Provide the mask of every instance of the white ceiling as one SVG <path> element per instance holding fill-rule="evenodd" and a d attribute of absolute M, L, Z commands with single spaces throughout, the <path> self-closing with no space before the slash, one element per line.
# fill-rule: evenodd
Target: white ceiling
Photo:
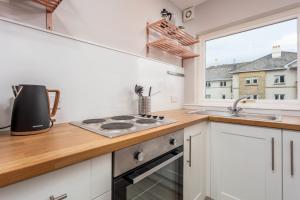
<path fill-rule="evenodd" d="M 178 7 L 182 9 L 183 9 L 194 6 L 204 3 L 204 2 L 208 0 L 169 0 L 172 2 Z"/>

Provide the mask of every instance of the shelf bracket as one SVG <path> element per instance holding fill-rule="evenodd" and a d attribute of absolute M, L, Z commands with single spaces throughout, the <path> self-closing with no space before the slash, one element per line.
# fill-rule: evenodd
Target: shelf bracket
<path fill-rule="evenodd" d="M 52 13 L 48 11 L 46 11 L 46 26 L 47 30 L 52 30 L 52 20 L 53 22 L 52 17 Z"/>

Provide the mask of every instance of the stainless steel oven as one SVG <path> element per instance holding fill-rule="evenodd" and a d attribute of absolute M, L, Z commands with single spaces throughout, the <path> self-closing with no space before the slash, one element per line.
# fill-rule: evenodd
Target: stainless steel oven
<path fill-rule="evenodd" d="M 167 135 L 115 152 L 114 151 L 113 176 L 113 200 L 183 200 L 183 129 L 174 133 Z"/>

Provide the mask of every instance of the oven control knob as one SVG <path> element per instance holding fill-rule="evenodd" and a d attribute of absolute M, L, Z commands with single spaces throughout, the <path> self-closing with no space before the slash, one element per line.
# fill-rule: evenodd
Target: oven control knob
<path fill-rule="evenodd" d="M 175 146 L 177 142 L 176 138 L 171 138 L 169 141 L 170 145 Z"/>
<path fill-rule="evenodd" d="M 138 161 L 140 162 L 144 160 L 144 153 L 142 152 L 139 152 L 135 153 L 135 154 L 134 158 Z"/>

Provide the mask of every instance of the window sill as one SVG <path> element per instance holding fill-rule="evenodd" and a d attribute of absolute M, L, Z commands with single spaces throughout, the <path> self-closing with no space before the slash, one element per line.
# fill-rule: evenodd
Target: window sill
<path fill-rule="evenodd" d="M 245 86 L 258 86 L 258 84 L 245 84 Z"/>
<path fill-rule="evenodd" d="M 300 111 L 300 101 L 296 100 L 255 100 L 255 102 L 253 103 L 240 103 L 239 106 L 243 108 L 255 109 L 264 110 L 283 110 L 296 111 Z M 214 107 L 222 107 L 226 108 L 227 107 L 232 106 L 235 100 L 229 99 L 225 100 L 219 99 L 220 100 L 213 99 L 209 99 L 207 100 L 203 100 L 201 101 L 197 104 L 185 104 L 185 106 L 189 106 Z"/>

